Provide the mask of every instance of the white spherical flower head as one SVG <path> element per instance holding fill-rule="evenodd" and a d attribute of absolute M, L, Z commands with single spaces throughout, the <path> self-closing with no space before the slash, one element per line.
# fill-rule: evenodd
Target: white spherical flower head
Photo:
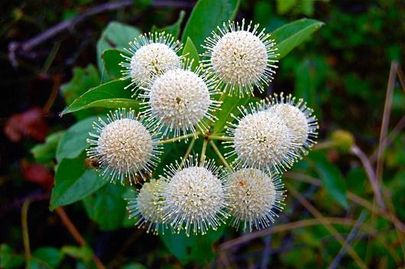
<path fill-rule="evenodd" d="M 158 180 L 152 179 L 148 182 L 144 183 L 138 194 L 135 198 L 127 198 L 127 209 L 128 209 L 130 218 L 136 218 L 139 220 L 134 224 L 139 228 L 146 228 L 148 233 L 151 232 L 158 235 L 159 231 L 164 232 L 165 226 L 163 220 L 164 213 L 163 211 L 164 201 L 162 193 L 166 186 L 167 182 L 163 180 Z"/>
<path fill-rule="evenodd" d="M 229 213 L 233 216 L 232 225 L 239 228 L 242 223 L 243 230 L 247 230 L 251 231 L 253 227 L 256 229 L 262 229 L 268 227 L 278 216 L 278 212 L 282 211 L 284 196 L 283 186 L 278 175 L 269 175 L 257 169 L 241 169 L 229 175 L 226 185 Z"/>
<path fill-rule="evenodd" d="M 165 33 L 153 33 L 149 34 L 141 35 L 129 44 L 130 48 L 126 50 L 126 54 L 122 54 L 125 60 L 121 65 L 125 69 L 122 71 L 123 75 L 123 79 L 131 79 L 131 83 L 125 88 L 131 88 L 131 90 L 135 91 L 140 87 L 145 86 L 155 77 L 175 68 L 179 68 L 181 64 L 181 59 L 177 54 L 180 50 L 182 46 L 180 42 L 175 40 L 173 36 Z"/>
<path fill-rule="evenodd" d="M 193 73 L 188 66 L 184 69 L 176 69 L 167 71 L 166 73 L 156 78 L 150 87 L 146 88 L 143 97 L 147 100 L 144 104 L 144 114 L 163 130 L 163 135 L 172 135 L 177 136 L 183 133 L 194 132 L 197 130 L 206 130 L 206 126 L 203 120 L 205 118 L 212 121 L 215 119 L 210 113 L 220 104 L 216 101 L 212 100 L 212 96 L 214 93 L 211 89 L 210 84 L 201 73 L 199 68 Z"/>
<path fill-rule="evenodd" d="M 158 157 L 157 140 L 154 134 L 139 121 L 135 119 L 134 111 L 118 110 L 109 114 L 106 121 L 100 118 L 98 122 L 94 122 L 93 127 L 94 131 L 89 133 L 90 137 L 88 140 L 90 147 L 87 149 L 88 157 L 98 161 L 101 171 L 101 175 L 113 182 L 119 180 L 123 183 L 124 179 L 128 179 L 130 183 L 135 180 L 137 176 L 144 177 L 146 173 L 150 173 L 152 167 L 157 163 Z"/>
<path fill-rule="evenodd" d="M 216 80 L 216 86 L 230 93 L 235 93 L 242 96 L 246 94 L 252 94 L 255 85 L 262 92 L 264 88 L 271 81 L 275 72 L 276 54 L 276 49 L 274 41 L 270 38 L 270 34 L 266 34 L 264 30 L 258 31 L 259 26 L 250 24 L 245 27 L 244 19 L 241 25 L 232 23 L 228 25 L 224 24 L 223 29 L 219 29 L 219 33 L 215 33 L 206 39 L 204 47 L 208 50 L 204 55 L 203 62 L 207 68 L 208 72 L 212 73 Z"/>
<path fill-rule="evenodd" d="M 205 234 L 209 228 L 216 230 L 228 215 L 224 212 L 225 200 L 224 189 L 217 169 L 211 162 L 207 165 L 201 166 L 194 165 L 193 162 L 189 162 L 186 168 L 179 169 L 172 166 L 169 173 L 166 178 L 169 182 L 164 192 L 164 196 L 166 205 L 164 209 L 166 213 L 165 220 L 173 227 L 175 231 L 179 232 L 184 229 L 186 234 Z"/>
<path fill-rule="evenodd" d="M 236 155 L 234 163 L 237 168 L 248 167 L 269 170 L 272 168 L 285 170 L 293 164 L 295 160 L 294 152 L 291 150 L 293 145 L 290 132 L 283 119 L 276 114 L 272 114 L 266 111 L 258 111 L 252 107 L 253 110 L 241 110 L 242 116 L 238 120 L 237 124 L 231 124 L 227 131 L 232 140 L 228 142 L 233 150 L 227 154 L 228 159 Z"/>
<path fill-rule="evenodd" d="M 318 130 L 318 125 L 316 117 L 313 114 L 313 110 L 307 107 L 305 103 L 302 99 L 297 100 L 292 95 L 288 95 L 285 97 L 282 92 L 280 95 L 273 95 L 270 100 L 267 111 L 276 114 L 284 120 L 291 133 L 292 142 L 295 144 L 295 148 L 298 154 L 305 154 L 309 148 L 311 148 L 316 142 Z"/>

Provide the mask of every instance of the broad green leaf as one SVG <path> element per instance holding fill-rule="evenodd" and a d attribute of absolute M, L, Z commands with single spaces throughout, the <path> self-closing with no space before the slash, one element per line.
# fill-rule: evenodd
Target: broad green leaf
<path fill-rule="evenodd" d="M 61 248 L 61 252 L 66 255 L 70 256 L 74 258 L 82 260 L 86 262 L 87 262 L 91 261 L 93 254 L 92 250 L 87 246 L 80 246 L 82 247 L 76 246 L 64 246 Z"/>
<path fill-rule="evenodd" d="M 286 56 L 289 52 L 309 38 L 309 36 L 320 28 L 324 23 L 316 20 L 310 19 L 301 19 L 296 21 L 286 24 L 275 30 L 272 34 L 272 36 L 275 40 L 278 48 L 279 58 L 280 59 Z"/>
<path fill-rule="evenodd" d="M 77 67 L 73 69 L 73 76 L 71 80 L 67 83 L 61 86 L 61 91 L 67 105 L 69 105 L 78 97 L 84 93 L 89 89 L 98 86 L 100 83 L 100 78 L 97 69 L 92 65 L 90 65 L 85 68 Z M 85 118 L 91 115 L 93 113 L 90 111 L 83 111 L 74 113 L 75 116 L 80 119 Z"/>
<path fill-rule="evenodd" d="M 194 68 L 198 66 L 199 62 L 199 55 L 197 50 L 194 44 L 190 38 L 187 38 L 187 40 L 183 49 L 182 54 L 182 55 L 187 57 L 188 59 L 193 60 L 193 64 L 192 67 Z"/>
<path fill-rule="evenodd" d="M 84 120 L 80 121 L 73 125 L 65 132 L 60 141 L 56 153 L 56 158 L 59 163 L 65 158 L 75 158 L 79 156 L 88 145 L 86 141 L 89 135 L 88 134 L 92 129 L 92 123 L 98 118 L 94 117 L 91 117 Z"/>
<path fill-rule="evenodd" d="M 64 131 L 61 131 L 53 133 L 52 134 L 48 136 L 43 144 L 39 144 L 35 146 L 31 149 L 31 153 L 32 153 L 36 161 L 42 163 L 46 163 L 50 162 L 55 158 L 56 154 L 57 147 L 60 140 L 64 133 Z"/>
<path fill-rule="evenodd" d="M 67 205 L 75 202 L 81 200 L 99 189 L 107 183 L 108 181 L 101 177 L 93 170 L 86 169 L 85 164 L 85 154 L 82 154 L 79 158 L 71 159 L 63 159 L 57 167 L 55 177 L 55 184 L 52 190 L 50 205 L 50 209 L 52 210 L 60 206 Z"/>
<path fill-rule="evenodd" d="M 235 17 L 240 1 L 238 0 L 200 0 L 195 5 L 184 29 L 182 37 L 182 42 L 185 43 L 189 37 L 193 41 L 198 51 L 201 53 L 203 49 L 201 46 L 205 38 L 211 34 L 211 32 L 217 28 L 217 26 L 222 26 L 222 23 L 231 20 Z"/>
<path fill-rule="evenodd" d="M 127 218 L 126 209 L 126 201 L 123 199 L 126 189 L 124 186 L 111 184 L 107 184 L 96 192 L 91 195 L 87 197 L 83 200 L 86 211 L 90 219 L 94 221 L 99 225 L 101 230 L 113 230 L 122 227 L 124 222 L 125 218 Z"/>
<path fill-rule="evenodd" d="M 21 255 L 15 253 L 13 249 L 9 246 L 5 244 L 1 244 L 0 247 L 0 268 L 6 268 L 4 269 L 13 268 L 21 268 L 21 267 L 24 263 L 24 257 Z"/>
<path fill-rule="evenodd" d="M 182 9 L 179 14 L 179 17 L 175 23 L 173 24 L 162 28 L 152 27 L 152 32 L 165 32 L 171 34 L 174 38 L 178 39 L 180 34 L 181 29 L 181 25 L 183 21 L 185 14 L 185 13 Z"/>
<path fill-rule="evenodd" d="M 42 264 L 39 268 L 43 268 L 44 265 L 47 268 L 58 268 L 58 267 L 62 260 L 64 255 L 59 249 L 52 247 L 42 247 L 37 249 L 32 253 L 32 257 L 37 261 L 34 262 Z"/>
<path fill-rule="evenodd" d="M 185 264 L 191 262 L 196 262 L 202 264 L 207 263 L 214 259 L 215 255 L 213 251 L 213 244 L 221 237 L 224 232 L 224 225 L 216 231 L 210 231 L 203 235 L 195 235 L 188 237 L 183 233 L 178 234 L 174 234 L 170 232 L 160 235 L 160 237 L 170 252 L 178 259 Z"/>
<path fill-rule="evenodd" d="M 341 172 L 337 167 L 327 160 L 323 153 L 317 152 L 313 152 L 309 155 L 314 161 L 316 171 L 319 175 L 326 190 L 336 201 L 346 209 L 348 208 L 348 203 L 346 193 L 346 185 L 345 180 Z"/>
<path fill-rule="evenodd" d="M 122 76 L 122 68 L 119 64 L 124 61 L 124 57 L 120 55 L 127 53 L 117 49 L 106 49 L 102 55 L 102 59 L 103 59 L 105 65 L 106 71 L 111 78 L 116 79 L 121 78 Z"/>
<path fill-rule="evenodd" d="M 98 65 L 103 81 L 105 81 L 106 75 L 105 68 L 102 60 L 102 56 L 105 50 L 110 48 L 121 49 L 128 47 L 129 42 L 135 38 L 140 35 L 140 31 L 137 29 L 131 26 L 117 22 L 110 22 L 103 32 L 100 38 L 97 43 L 97 55 Z"/>
<path fill-rule="evenodd" d="M 224 133 L 224 129 L 226 126 L 227 122 L 233 121 L 233 119 L 231 115 L 238 116 L 240 113 L 238 109 L 237 110 L 238 106 L 242 106 L 247 105 L 247 104 L 258 100 L 257 98 L 253 97 L 247 97 L 239 98 L 241 97 L 235 95 L 233 96 L 225 95 L 225 98 L 222 105 L 221 104 L 221 109 L 215 114 L 218 119 L 217 121 L 216 119 L 214 126 L 213 133 L 217 134 Z"/>
<path fill-rule="evenodd" d="M 114 80 L 109 82 L 102 84 L 89 90 L 85 93 L 79 97 L 69 106 L 62 111 L 61 116 L 70 113 L 89 108 L 93 107 L 112 108 L 130 108 L 137 109 L 140 102 L 132 98 L 132 92 L 123 88 L 128 85 L 128 81 L 122 80 Z"/>

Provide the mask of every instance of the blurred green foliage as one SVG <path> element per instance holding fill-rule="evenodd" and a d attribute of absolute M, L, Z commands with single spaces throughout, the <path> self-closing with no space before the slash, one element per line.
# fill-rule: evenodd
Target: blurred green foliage
<path fill-rule="evenodd" d="M 112 239 L 108 242 L 119 248 L 128 243 L 130 250 L 115 255 L 103 252 L 102 260 L 110 262 L 111 268 L 172 268 L 209 266 L 214 264 L 221 269 L 230 262 L 232 268 L 262 267 L 301 268 L 328 267 L 342 247 L 323 224 L 287 230 L 255 239 L 230 251 L 221 250 L 219 243 L 240 236 L 239 232 L 228 230 L 212 233 L 205 237 L 188 238 L 183 235 L 164 235 L 161 242 L 131 228 L 135 220 L 128 220 L 123 197 L 133 194 L 123 187 L 102 182 L 94 172 L 86 168 L 84 162 L 85 139 L 94 116 L 116 107 L 137 107 L 137 102 L 131 98 L 129 91 L 120 91 L 125 82 L 117 80 L 120 73 L 120 51 L 136 35 L 153 27 L 154 31 L 167 30 L 181 37 L 185 45 L 183 52 L 197 61 L 202 40 L 217 25 L 228 19 L 247 17 L 259 23 L 273 33 L 280 46 L 281 61 L 277 76 L 269 91 L 293 92 L 296 96 L 304 98 L 320 120 L 322 142 L 339 141 L 341 148 L 333 146 L 318 150 L 296 165 L 294 171 L 286 176 L 289 186 L 304 196 L 324 216 L 356 221 L 364 210 L 377 210 L 373 205 L 373 192 L 366 173 L 360 162 L 350 154 L 350 146 L 355 143 L 371 156 L 377 148 L 389 68 L 391 60 L 402 61 L 405 48 L 405 8 L 402 2 L 393 0 L 349 1 L 281 0 L 267 1 L 203 0 L 191 13 L 167 9 L 154 10 L 153 16 L 143 16 L 151 11 L 151 1 L 146 1 L 129 12 L 116 11 L 110 23 L 93 24 L 103 28 L 97 34 L 100 38 L 92 41 L 92 49 L 97 52 L 90 66 L 88 61 L 73 70 L 72 79 L 61 87 L 61 93 L 68 108 L 63 113 L 72 113 L 78 122 L 64 131 L 51 134 L 43 144 L 35 146 L 32 151 L 35 160 L 53 167 L 56 159 L 55 182 L 50 201 L 51 209 L 82 200 L 70 206 L 75 222 L 79 222 L 89 244 L 100 246 L 98 238 L 110 232 Z M 404 265 L 403 242 L 391 222 L 376 211 L 371 211 L 362 222 L 350 244 L 362 260 L 371 268 L 398 268 Z M 29 268 L 93 268 L 93 250 L 89 246 L 81 247 L 71 246 L 69 240 L 61 241 L 51 248 L 48 239 L 33 244 L 32 256 L 27 262 Z M 405 219 L 404 199 L 405 183 L 405 136 L 402 132 L 397 135 L 386 151 L 384 161 L 383 191 L 390 201 L 389 206 L 400 221 Z M 32 11 L 21 5 L 11 8 L 5 19 L 13 22 L 2 27 L 1 33 L 6 33 L 16 22 L 33 23 L 41 29 L 80 14 L 82 8 L 97 4 L 87 0 L 75 0 L 62 9 L 53 2 L 39 11 Z M 21 230 L 6 226 L 7 236 L 0 248 L 0 268 L 18 268 L 24 265 Z M 314 217 L 289 194 L 285 211 L 276 226 Z M 219 114 L 214 130 L 220 132 L 231 113 L 236 113 L 236 106 L 253 101 L 248 98 L 231 101 Z M 404 113 L 405 94 L 396 83 L 393 97 L 392 122 L 397 122 Z M 189 146 L 183 144 L 165 145 L 165 152 L 172 153 L 162 156 L 162 164 L 170 162 Z M 354 223 L 340 224 L 334 226 L 345 239 L 354 229 Z M 346 252 L 339 264 L 345 268 L 358 268 L 352 258 Z M 7 184 L 7 188 L 16 188 L 22 184 L 21 180 Z M 349 130 L 343 138 L 334 131 L 339 129 Z M 326 23 L 312 39 L 308 37 L 322 25 L 321 21 Z M 363 204 L 355 203 L 353 195 L 363 198 Z M 283 32 L 279 28 L 292 21 Z M 87 225 L 89 219 L 98 225 Z M 124 25 L 113 20 L 126 21 Z M 31 233 L 35 233 L 35 227 L 30 227 Z M 3 204 L 12 199 L 2 199 Z M 303 16 L 314 19 L 302 20 Z M 12 225 L 20 225 L 18 220 Z"/>

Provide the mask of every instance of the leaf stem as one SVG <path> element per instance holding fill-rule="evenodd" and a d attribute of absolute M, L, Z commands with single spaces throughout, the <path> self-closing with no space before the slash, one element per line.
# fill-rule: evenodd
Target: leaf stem
<path fill-rule="evenodd" d="M 190 133 L 192 134 L 188 134 L 181 136 L 168 139 L 159 141 L 158 143 L 161 144 L 166 144 L 176 142 L 182 140 L 187 139 L 191 137 L 195 137 L 194 138 L 198 137 L 199 133 Z"/>
<path fill-rule="evenodd" d="M 209 135 L 208 138 L 214 140 L 226 141 L 230 141 L 234 138 L 230 137 L 217 135 Z"/>
<path fill-rule="evenodd" d="M 31 199 L 27 198 L 24 202 L 22 206 L 21 213 L 22 233 L 23 239 L 24 251 L 26 262 L 28 262 L 31 257 L 31 253 L 29 236 L 28 225 L 28 212 L 31 201 Z"/>
<path fill-rule="evenodd" d="M 205 138 L 203 142 L 201 153 L 200 160 L 200 164 L 199 164 L 200 166 L 204 164 L 206 155 L 205 155 L 207 147 L 208 141 L 209 140 Z"/>
<path fill-rule="evenodd" d="M 221 153 L 217 146 L 216 145 L 214 141 L 210 140 L 210 144 L 214 151 L 217 155 L 218 157 L 224 165 L 228 170 L 232 171 L 232 167 L 231 166 L 224 157 Z"/>
<path fill-rule="evenodd" d="M 182 168 L 192 149 L 196 140 L 196 138 L 192 138 L 192 139 L 188 147 L 184 156 L 183 157 L 179 166 L 179 169 Z"/>

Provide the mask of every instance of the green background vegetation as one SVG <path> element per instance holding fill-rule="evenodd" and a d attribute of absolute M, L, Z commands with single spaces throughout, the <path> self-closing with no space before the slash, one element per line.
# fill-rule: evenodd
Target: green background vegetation
<path fill-rule="evenodd" d="M 124 5 L 112 11 L 92 15 L 36 46 L 29 47 L 26 41 L 58 23 L 76 18 L 91 8 L 110 4 L 95 1 L 78 0 L 74 1 L 18 1 L 0 4 L 3 8 L 0 30 L 2 51 L 1 58 L 2 113 L 0 199 L 0 268 L 102 268 L 258 268 L 359 268 L 404 268 L 405 250 L 405 197 L 405 135 L 402 129 L 405 125 L 404 111 L 405 107 L 404 77 L 400 70 L 405 46 L 405 7 L 401 1 L 314 1 L 310 0 L 242 1 L 237 11 L 237 0 L 203 0 L 192 14 L 193 1 L 116 1 Z M 116 49 L 120 49 L 141 32 L 164 29 L 181 38 L 189 55 L 196 58 L 203 38 L 217 24 L 234 16 L 258 22 L 269 31 L 280 45 L 281 58 L 277 74 L 267 93 L 284 91 L 305 99 L 320 121 L 320 135 L 318 147 L 284 176 L 288 194 L 285 211 L 270 229 L 253 233 L 244 233 L 227 227 L 204 236 L 164 235 L 159 238 L 132 227 L 133 221 L 128 220 L 123 198 L 129 193 L 128 188 L 101 182 L 95 172 L 84 167 L 85 138 L 95 115 L 116 107 L 137 107 L 127 91 L 121 91 L 126 82 L 118 81 L 120 56 Z M 183 154 L 187 145 L 181 143 L 166 149 L 163 163 Z M 235 107 L 224 107 L 217 129 L 222 129 L 227 113 Z M 392 91 L 392 101 L 383 112 L 388 89 Z M 380 134 L 383 116 L 389 122 L 386 133 Z M 291 24 L 283 32 L 279 27 L 303 18 L 311 18 Z M 94 86 L 98 89 L 74 101 L 78 97 Z M 106 87 L 111 95 L 104 96 L 99 88 Z M 235 102 L 245 103 L 250 100 L 244 99 Z M 385 150 L 379 158 L 378 149 Z M 55 188 L 50 191 L 55 176 Z M 389 84 L 390 67 L 392 78 Z M 61 111 L 67 115 L 59 117 Z"/>

